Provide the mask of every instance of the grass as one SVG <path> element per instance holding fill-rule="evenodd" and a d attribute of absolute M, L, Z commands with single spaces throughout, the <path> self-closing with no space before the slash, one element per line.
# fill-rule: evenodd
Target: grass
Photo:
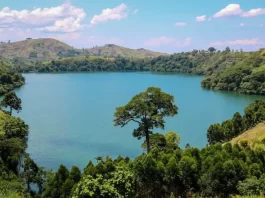
<path fill-rule="evenodd" d="M 231 141 L 232 144 L 240 144 L 247 143 L 251 148 L 256 149 L 260 149 L 265 150 L 265 122 L 258 124 L 257 126 L 249 130 L 234 138 Z"/>
<path fill-rule="evenodd" d="M 265 65 L 263 65 L 259 67 L 254 69 L 252 72 L 255 73 L 260 72 L 264 72 L 265 70 Z"/>
<path fill-rule="evenodd" d="M 264 198 L 264 195 L 256 196 L 243 196 L 235 195 L 237 196 L 232 196 L 232 198 Z"/>
<path fill-rule="evenodd" d="M 24 197 L 20 195 L 17 193 L 13 193 L 11 192 L 7 194 L 1 194 L 0 192 L 0 198 L 22 198 Z"/>
<path fill-rule="evenodd" d="M 2 111 L 0 111 L 0 135 L 4 134 L 3 127 L 5 122 L 8 117 L 9 116 Z"/>

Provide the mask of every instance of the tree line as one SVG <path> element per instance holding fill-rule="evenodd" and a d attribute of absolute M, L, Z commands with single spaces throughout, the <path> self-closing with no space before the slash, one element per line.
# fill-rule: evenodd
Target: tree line
<path fill-rule="evenodd" d="M 215 48 L 211 47 L 207 50 L 195 50 L 188 52 L 177 53 L 167 56 L 162 56 L 151 58 L 133 58 L 119 57 L 105 58 L 100 56 L 96 57 L 87 55 L 85 56 L 66 58 L 62 58 L 46 62 L 34 61 L 29 64 L 26 63 L 17 59 L 12 60 L 16 69 L 20 72 L 80 72 L 103 71 L 141 71 L 160 72 L 183 73 L 190 74 L 205 75 L 205 78 L 201 81 L 201 86 L 208 89 L 234 91 L 240 93 L 265 95 L 265 51 L 264 49 L 254 52 L 250 52 L 236 51 L 232 50 L 228 47 L 223 51 L 217 51 Z"/>

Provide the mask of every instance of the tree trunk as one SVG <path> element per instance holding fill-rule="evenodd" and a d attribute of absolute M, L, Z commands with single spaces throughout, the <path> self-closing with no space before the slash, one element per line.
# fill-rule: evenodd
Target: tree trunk
<path fill-rule="evenodd" d="M 147 149 L 147 153 L 151 152 L 150 151 L 150 139 L 149 132 L 146 132 L 146 139 Z"/>
<path fill-rule="evenodd" d="M 10 107 L 10 116 L 12 116 L 12 107 Z"/>
<path fill-rule="evenodd" d="M 30 189 L 30 184 L 28 180 L 27 182 L 27 186 L 28 192 Z"/>

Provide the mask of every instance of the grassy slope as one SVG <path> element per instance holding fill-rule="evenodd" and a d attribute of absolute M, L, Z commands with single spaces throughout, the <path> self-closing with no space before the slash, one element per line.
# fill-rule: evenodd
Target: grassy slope
<path fill-rule="evenodd" d="M 72 47 L 64 43 L 54 39 L 45 38 L 43 39 L 37 39 L 27 40 L 11 43 L 0 44 L 0 54 L 5 57 L 24 57 L 28 58 L 30 53 L 30 52 L 34 51 L 37 52 L 38 57 L 42 58 L 58 58 L 57 53 L 60 51 L 65 52 L 72 49 Z"/>
<path fill-rule="evenodd" d="M 2 111 L 0 111 L 0 135 L 2 135 L 4 133 L 3 128 L 5 122 L 8 117 L 9 116 Z"/>
<path fill-rule="evenodd" d="M 123 57 L 139 58 L 152 57 L 156 57 L 162 55 L 169 55 L 165 53 L 155 52 L 141 48 L 142 49 L 131 49 L 127 48 L 112 44 L 108 44 L 106 45 L 92 48 L 88 49 L 88 51 L 90 54 L 103 56 L 114 57 L 120 56 Z"/>
<path fill-rule="evenodd" d="M 231 141 L 232 144 L 236 144 L 239 143 L 239 145 L 241 141 L 246 141 L 247 139 L 248 145 L 252 148 L 260 148 L 265 149 L 265 122 L 258 124 L 257 126 L 249 130 L 234 138 Z"/>

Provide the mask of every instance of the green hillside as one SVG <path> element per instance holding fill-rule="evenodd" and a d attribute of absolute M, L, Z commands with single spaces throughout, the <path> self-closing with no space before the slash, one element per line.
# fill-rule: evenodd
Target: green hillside
<path fill-rule="evenodd" d="M 207 70 L 205 78 L 202 82 L 202 87 L 210 89 L 232 91 L 242 93 L 252 94 L 256 94 L 265 95 L 265 49 L 260 49 L 259 51 L 253 52 L 228 52 L 219 58 L 214 59 L 221 62 L 216 64 L 212 64 Z"/>
<path fill-rule="evenodd" d="M 265 150 L 265 122 L 262 122 L 255 127 L 247 131 L 232 139 L 231 142 L 232 144 L 236 144 L 249 145 L 251 148 L 256 149 L 260 149 Z"/>
<path fill-rule="evenodd" d="M 88 52 L 93 55 L 103 56 L 110 57 L 116 57 L 120 56 L 121 57 L 138 58 L 155 57 L 163 55 L 169 55 L 165 53 L 155 52 L 141 48 L 139 49 L 131 49 L 120 46 L 113 44 L 106 44 L 106 45 L 98 47 L 95 47 L 88 49 Z"/>
<path fill-rule="evenodd" d="M 142 49 L 131 49 L 111 44 L 99 47 L 95 47 L 87 49 L 80 49 L 74 48 L 60 41 L 53 39 L 49 38 L 29 39 L 12 43 L 0 43 L 0 52 L 1 56 L 8 58 L 16 58 L 16 61 L 29 62 L 29 58 L 32 61 L 44 61 L 58 58 L 67 57 L 72 57 L 80 55 L 93 55 L 100 56 L 115 57 L 119 56 L 124 57 L 139 58 L 152 57 L 156 57 L 162 55 L 168 55 L 165 53 L 153 52 L 148 50 Z"/>
<path fill-rule="evenodd" d="M 46 38 L 42 38 L 40 39 L 32 39 L 11 43 L 4 43 L 0 44 L 0 52 L 1 56 L 7 57 L 10 58 L 16 58 L 14 57 L 21 58 L 30 58 L 34 59 L 39 58 L 40 60 L 47 59 L 52 59 L 62 57 L 74 56 L 80 53 L 79 52 L 79 51 L 68 45 L 60 41 L 54 39 Z"/>

